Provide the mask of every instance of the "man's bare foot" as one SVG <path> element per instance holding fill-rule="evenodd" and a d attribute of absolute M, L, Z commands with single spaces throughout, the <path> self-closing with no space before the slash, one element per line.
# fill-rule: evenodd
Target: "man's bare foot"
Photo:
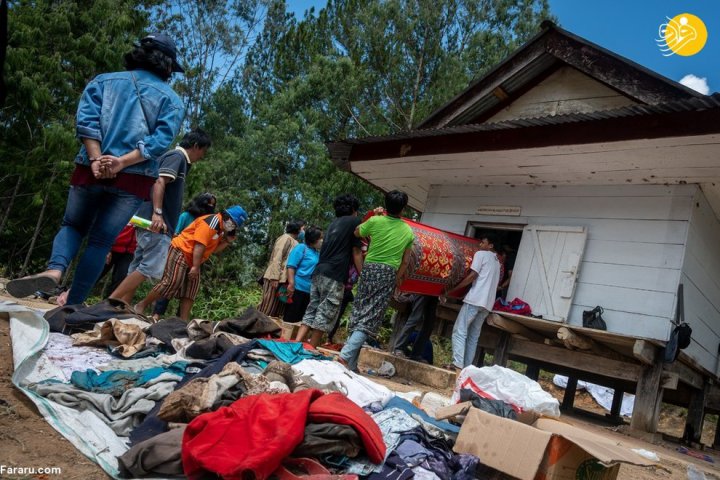
<path fill-rule="evenodd" d="M 29 296 L 38 291 L 50 291 L 57 287 L 61 277 L 61 272 L 57 270 L 48 270 L 39 274 L 24 277 L 12 280 L 6 285 L 7 292 L 14 297 L 21 298 Z"/>

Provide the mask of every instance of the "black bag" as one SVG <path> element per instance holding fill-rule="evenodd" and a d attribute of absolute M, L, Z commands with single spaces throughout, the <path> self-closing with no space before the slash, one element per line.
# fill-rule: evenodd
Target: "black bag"
<path fill-rule="evenodd" d="M 678 289 L 676 311 L 675 326 L 666 345 L 664 355 L 664 359 L 666 363 L 671 363 L 675 361 L 679 355 L 680 350 L 687 348 L 690 344 L 691 340 L 692 329 L 684 320 L 684 303 L 683 284 L 679 284 Z"/>
<path fill-rule="evenodd" d="M 604 309 L 600 306 L 596 306 L 594 309 L 587 311 L 583 311 L 583 327 L 601 330 L 607 330 L 606 323 L 602 317 L 602 313 L 604 313 Z"/>

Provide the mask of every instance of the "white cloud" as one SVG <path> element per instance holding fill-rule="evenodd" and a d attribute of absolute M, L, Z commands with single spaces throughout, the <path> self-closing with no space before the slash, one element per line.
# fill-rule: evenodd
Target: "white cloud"
<path fill-rule="evenodd" d="M 692 74 L 687 74 L 678 82 L 704 95 L 708 95 L 710 92 L 706 77 L 698 77 Z"/>

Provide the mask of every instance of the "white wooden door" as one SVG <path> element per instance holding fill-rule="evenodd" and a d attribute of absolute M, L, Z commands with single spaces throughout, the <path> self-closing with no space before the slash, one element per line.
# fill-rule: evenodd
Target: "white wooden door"
<path fill-rule="evenodd" d="M 566 322 L 570 309 L 579 267 L 587 236 L 586 227 L 529 225 L 524 229 L 507 295 L 508 301 L 518 297 L 528 303 L 535 315 L 542 315 L 543 319 Z"/>

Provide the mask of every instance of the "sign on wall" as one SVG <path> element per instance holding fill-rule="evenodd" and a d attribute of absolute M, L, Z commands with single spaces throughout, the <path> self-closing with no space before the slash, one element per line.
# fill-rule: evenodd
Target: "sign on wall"
<path fill-rule="evenodd" d="M 480 215 L 497 216 L 521 216 L 521 206 L 503 206 L 489 205 L 487 206 L 482 206 L 478 208 L 476 213 Z"/>

